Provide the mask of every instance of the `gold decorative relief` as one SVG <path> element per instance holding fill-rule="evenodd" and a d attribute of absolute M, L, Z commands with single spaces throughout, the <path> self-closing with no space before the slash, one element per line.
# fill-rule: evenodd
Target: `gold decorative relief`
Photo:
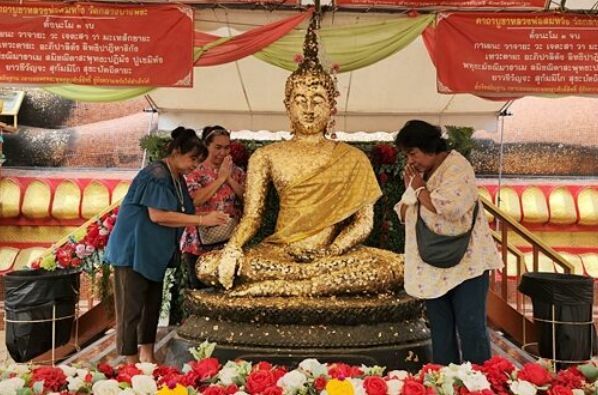
<path fill-rule="evenodd" d="M 22 215 L 32 219 L 40 219 L 49 217 L 51 194 L 51 190 L 49 185 L 43 181 L 35 180 L 29 184 L 25 193 L 21 211 Z"/>
<path fill-rule="evenodd" d="M 585 254 L 580 254 L 585 270 L 587 274 L 594 278 L 598 278 L 598 253 L 587 253 Z"/>
<path fill-rule="evenodd" d="M 95 180 L 87 185 L 84 190 L 81 207 L 81 216 L 86 219 L 91 218 L 102 210 L 110 205 L 110 193 L 107 187 L 102 183 Z"/>
<path fill-rule="evenodd" d="M 18 217 L 20 213 L 21 193 L 21 189 L 18 182 L 10 178 L 3 178 L 0 182 L 0 217 L 5 218 L 13 218 Z"/>
<path fill-rule="evenodd" d="M 130 182 L 126 181 L 121 181 L 120 183 L 115 186 L 112 192 L 112 197 L 111 204 L 112 204 L 125 196 L 130 186 Z"/>
<path fill-rule="evenodd" d="M 14 263 L 13 270 L 21 270 L 29 267 L 32 262 L 41 256 L 46 250 L 46 248 L 40 247 L 31 247 L 33 248 L 21 249 L 16 258 Z"/>
<path fill-rule="evenodd" d="M 81 199 L 81 190 L 77 184 L 69 180 L 64 180 L 56 188 L 52 205 L 51 214 L 54 218 L 62 220 L 75 219 L 79 218 L 79 210 Z"/>
<path fill-rule="evenodd" d="M 582 260 L 580 256 L 576 254 L 574 254 L 563 252 L 559 252 L 560 255 L 571 264 L 574 268 L 572 273 L 575 274 L 579 275 L 583 275 L 584 274 L 584 270 Z M 560 266 L 556 266 L 556 270 L 560 273 L 564 272 L 565 271 L 560 268 Z"/>
<path fill-rule="evenodd" d="M 546 198 L 541 189 L 537 187 L 528 187 L 523 192 L 521 196 L 521 201 L 523 213 L 523 218 L 524 222 L 528 223 L 543 224 L 548 222 L 549 218 L 549 213 Z"/>
<path fill-rule="evenodd" d="M 579 193 L 577 200 L 577 205 L 579 212 L 579 224 L 584 225 L 598 225 L 598 190 L 591 188 L 586 188 Z"/>
<path fill-rule="evenodd" d="M 479 195 L 485 198 L 489 201 L 492 202 L 492 198 L 490 192 L 485 187 L 481 186 L 478 189 Z M 494 221 L 494 216 L 486 210 L 485 209 L 485 214 L 486 218 L 489 223 L 493 221 Z"/>
<path fill-rule="evenodd" d="M 567 225 L 568 224 L 575 224 L 577 221 L 577 213 L 573 196 L 567 188 L 563 187 L 558 187 L 551 192 L 549 198 L 550 219 L 550 223 L 555 224 Z"/>
<path fill-rule="evenodd" d="M 15 258 L 19 252 L 19 249 L 10 247 L 0 247 L 0 271 L 4 271 L 9 270 L 12 266 L 14 262 Z"/>
<path fill-rule="evenodd" d="M 502 210 L 512 217 L 515 221 L 520 222 L 521 220 L 521 208 L 518 194 L 513 188 L 507 187 L 500 187 L 500 193 L 495 194 L 495 204 Z"/>

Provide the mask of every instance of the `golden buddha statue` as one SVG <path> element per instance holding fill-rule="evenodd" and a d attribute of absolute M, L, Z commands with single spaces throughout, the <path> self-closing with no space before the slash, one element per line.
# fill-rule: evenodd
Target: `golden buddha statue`
<path fill-rule="evenodd" d="M 392 252 L 359 245 L 366 239 L 373 227 L 374 203 L 382 194 L 369 160 L 362 151 L 347 144 L 327 139 L 325 134 L 336 103 L 337 92 L 334 81 L 319 62 L 314 18 L 310 24 L 304 45 L 304 58 L 298 68 L 287 80 L 285 90 L 285 106 L 290 119 L 293 136 L 292 140 L 275 143 L 256 150 L 249 161 L 244 202 L 244 215 L 224 249 L 200 257 L 196 266 L 196 275 L 205 283 L 226 288 L 228 296 L 320 296 L 385 293 L 402 287 L 403 275 L 403 257 Z M 244 251 L 243 247 L 255 234 L 261 224 L 268 187 L 271 181 L 281 200 L 275 232 L 260 244 Z"/>

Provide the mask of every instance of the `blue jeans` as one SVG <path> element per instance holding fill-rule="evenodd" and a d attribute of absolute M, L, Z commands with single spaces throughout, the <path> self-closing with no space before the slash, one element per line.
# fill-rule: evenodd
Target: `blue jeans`
<path fill-rule="evenodd" d="M 434 363 L 445 365 L 452 363 L 459 364 L 463 361 L 481 364 L 491 357 L 490 345 L 486 323 L 486 299 L 489 286 L 489 274 L 487 270 L 480 276 L 467 280 L 452 289 L 446 294 L 438 298 L 426 300 L 427 315 L 431 326 L 433 357 Z"/>

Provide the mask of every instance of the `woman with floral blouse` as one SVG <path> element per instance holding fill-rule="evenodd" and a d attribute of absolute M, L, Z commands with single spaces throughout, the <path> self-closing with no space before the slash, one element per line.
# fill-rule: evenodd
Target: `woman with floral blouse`
<path fill-rule="evenodd" d="M 233 164 L 230 154 L 230 132 L 221 126 L 208 126 L 203 129 L 202 140 L 208 151 L 208 156 L 195 170 L 185 176 L 189 192 L 193 200 L 197 213 L 216 211 L 223 212 L 229 215 L 231 221 L 238 222 L 242 214 L 242 201 L 245 184 L 245 172 Z M 195 264 L 199 256 L 207 252 L 224 247 L 226 240 L 213 244 L 202 243 L 197 227 L 190 226 L 186 228 L 181 239 L 181 250 L 189 272 L 189 286 L 193 288 L 201 288 L 203 284 L 195 277 Z"/>
<path fill-rule="evenodd" d="M 404 174 L 406 192 L 395 208 L 401 221 L 405 223 L 405 275 L 404 284 L 406 292 L 412 296 L 424 299 L 431 328 L 433 355 L 433 361 L 439 364 L 460 363 L 464 361 L 480 364 L 491 357 L 486 321 L 486 298 L 489 285 L 489 272 L 502 266 L 483 209 L 475 210 L 479 202 L 474 170 L 465 157 L 453 150 L 449 150 L 447 140 L 439 127 L 417 120 L 411 120 L 399 131 L 395 144 L 405 153 L 407 161 Z M 416 223 L 418 219 L 418 206 L 425 225 L 437 234 L 454 236 L 467 232 L 474 225 L 466 252 L 454 267 L 440 268 L 427 263 L 421 257 L 416 236 Z"/>

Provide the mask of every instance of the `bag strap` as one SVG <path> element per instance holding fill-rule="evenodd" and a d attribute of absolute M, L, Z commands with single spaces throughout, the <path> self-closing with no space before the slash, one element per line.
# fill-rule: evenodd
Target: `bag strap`
<path fill-rule="evenodd" d="M 474 211 L 473 209 L 472 221 L 471 225 L 469 229 L 466 233 L 471 233 L 475 225 L 475 221 L 476 221 L 479 209 L 479 203 L 480 205 L 479 199 L 477 199 L 475 204 Z M 418 205 L 418 221 L 422 221 L 423 223 L 423 219 L 421 217 L 421 211 L 420 213 L 421 207 L 421 203 L 418 202 L 417 207 Z"/>

